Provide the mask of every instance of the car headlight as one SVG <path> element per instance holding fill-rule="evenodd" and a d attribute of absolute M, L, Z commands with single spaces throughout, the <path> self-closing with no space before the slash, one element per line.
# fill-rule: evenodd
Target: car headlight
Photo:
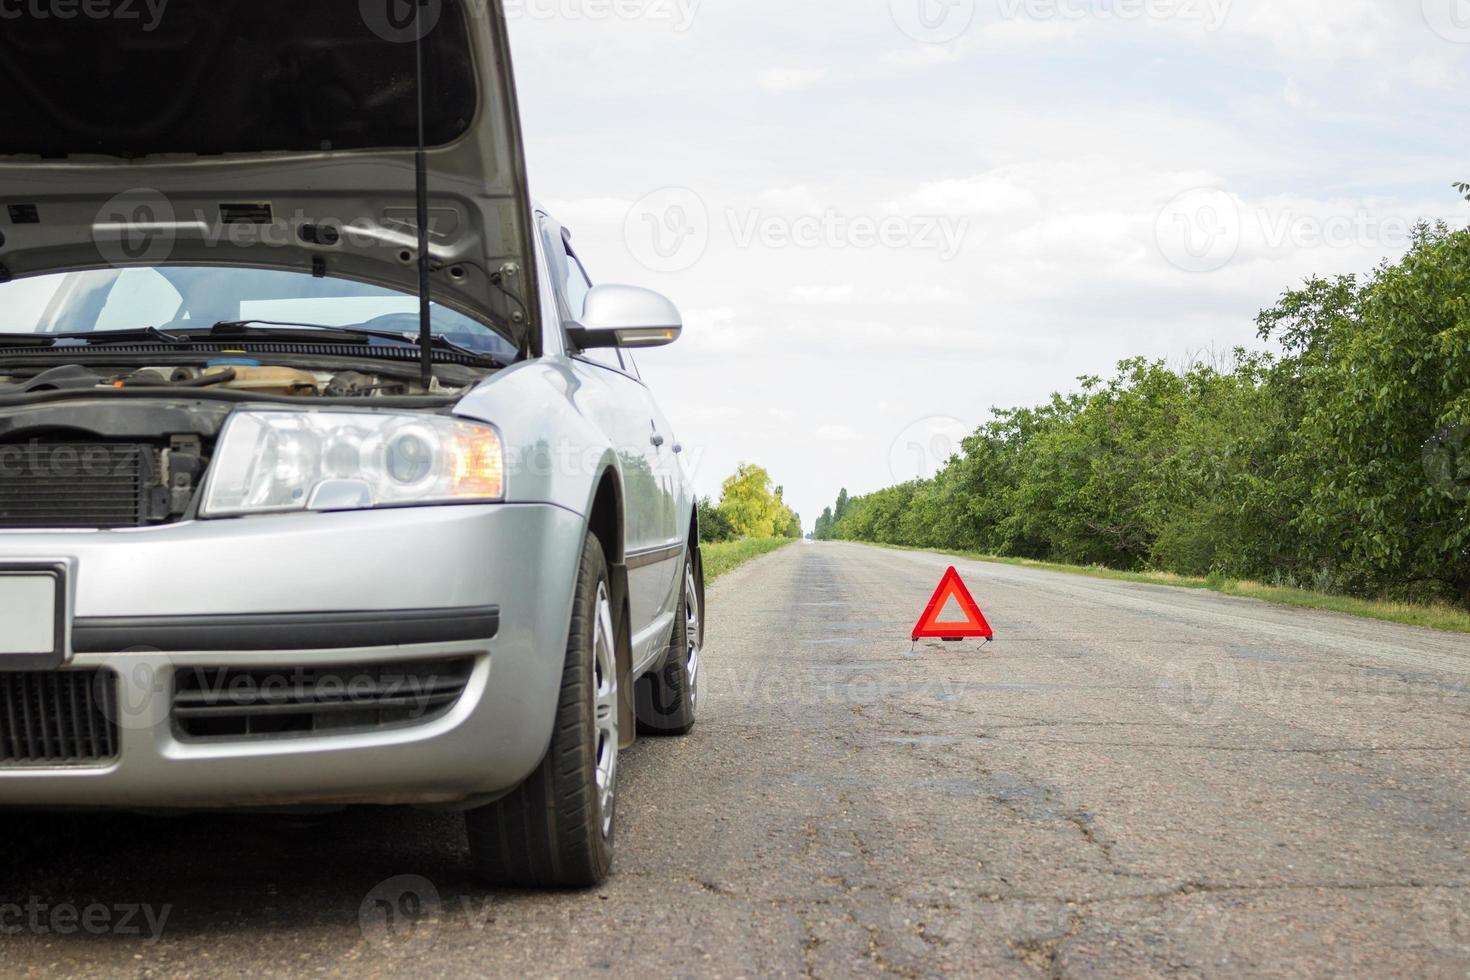
<path fill-rule="evenodd" d="M 244 411 L 233 413 L 218 440 L 200 512 L 206 517 L 307 510 L 348 510 L 435 503 L 501 501 L 504 490 L 504 459 L 501 439 L 494 426 L 432 415 L 328 411 Z"/>

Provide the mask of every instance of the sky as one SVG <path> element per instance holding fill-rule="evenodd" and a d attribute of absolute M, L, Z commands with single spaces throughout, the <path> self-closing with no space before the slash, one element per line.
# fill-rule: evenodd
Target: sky
<path fill-rule="evenodd" d="M 1470 208 L 1449 185 L 1470 178 L 1470 0 L 682 0 L 506 0 L 533 191 L 568 227 L 594 281 L 642 284 L 668 294 L 683 310 L 687 330 L 675 346 L 639 354 L 639 364 L 684 445 L 697 492 L 713 496 L 740 461 L 765 465 L 808 527 L 844 486 L 856 494 L 932 473 L 994 407 L 1035 403 L 1141 354 L 1176 364 L 1256 346 L 1254 315 L 1307 276 L 1365 272 L 1404 253 L 1412 223 L 1423 218 L 1470 224 Z"/>

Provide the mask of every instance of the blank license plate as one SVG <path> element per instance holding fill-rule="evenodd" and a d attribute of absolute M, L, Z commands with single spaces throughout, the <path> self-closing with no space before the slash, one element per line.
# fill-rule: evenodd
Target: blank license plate
<path fill-rule="evenodd" d="M 0 667 L 20 667 L 19 661 L 26 661 L 26 666 L 60 666 L 62 651 L 62 576 L 60 570 L 6 567 L 0 565 Z"/>

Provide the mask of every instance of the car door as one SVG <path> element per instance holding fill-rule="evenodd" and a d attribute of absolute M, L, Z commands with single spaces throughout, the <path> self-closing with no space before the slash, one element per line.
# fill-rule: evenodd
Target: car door
<path fill-rule="evenodd" d="M 663 440 L 658 444 L 656 473 L 659 486 L 659 521 L 665 540 L 671 543 L 681 543 L 688 528 L 679 518 L 680 514 L 690 515 L 693 506 L 689 485 L 682 467 L 685 451 L 667 417 L 662 411 L 652 390 L 643 379 L 632 350 L 622 350 L 620 356 L 626 373 L 638 381 L 642 388 L 654 430 Z"/>
<path fill-rule="evenodd" d="M 683 537 L 677 521 L 678 494 L 682 483 L 678 476 L 676 444 L 655 402 L 624 353 L 615 349 L 576 351 L 569 346 L 572 368 L 582 386 L 576 399 L 580 409 L 608 436 L 621 460 L 624 483 L 625 534 L 635 666 L 640 666 L 660 653 L 671 623 L 682 571 Z M 592 283 L 561 227 L 544 215 L 540 224 L 547 261 L 564 327 L 579 318 Z"/>

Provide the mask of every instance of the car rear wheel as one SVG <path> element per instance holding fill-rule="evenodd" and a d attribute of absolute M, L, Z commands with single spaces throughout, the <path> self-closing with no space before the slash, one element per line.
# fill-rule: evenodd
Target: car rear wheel
<path fill-rule="evenodd" d="M 593 887 L 606 879 L 612 866 L 619 741 L 617 646 L 609 573 L 600 543 L 590 534 L 584 546 L 574 604 L 559 702 L 550 747 L 540 766 L 519 788 L 501 801 L 465 814 L 472 859 L 481 875 L 494 884 L 528 887 Z"/>
<path fill-rule="evenodd" d="M 686 551 L 678 610 L 664 666 L 641 679 L 637 686 L 637 712 L 640 732 L 653 735 L 685 735 L 694 727 L 698 705 L 704 620 L 702 572 L 697 554 L 691 545 Z"/>

